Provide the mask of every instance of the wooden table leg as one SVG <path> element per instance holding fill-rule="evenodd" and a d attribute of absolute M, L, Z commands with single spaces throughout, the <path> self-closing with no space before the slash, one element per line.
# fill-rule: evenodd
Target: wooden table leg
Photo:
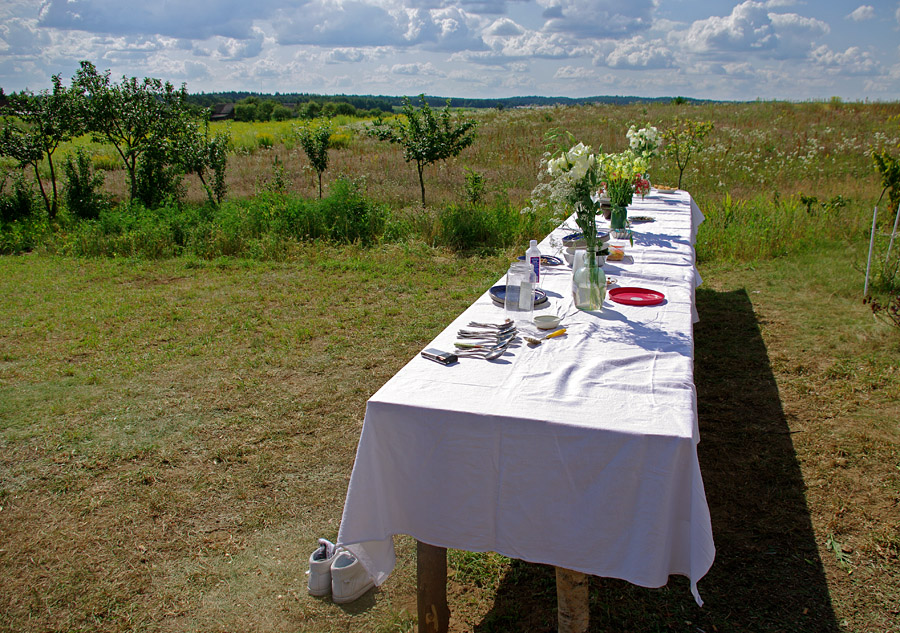
<path fill-rule="evenodd" d="M 449 626 L 450 611 L 447 602 L 447 562 L 446 549 L 417 541 L 417 595 L 418 629 L 419 633 L 447 633 Z"/>
<path fill-rule="evenodd" d="M 558 606 L 558 633 L 584 633 L 588 632 L 589 614 L 589 576 L 586 574 L 562 568 L 556 567 L 556 575 Z"/>

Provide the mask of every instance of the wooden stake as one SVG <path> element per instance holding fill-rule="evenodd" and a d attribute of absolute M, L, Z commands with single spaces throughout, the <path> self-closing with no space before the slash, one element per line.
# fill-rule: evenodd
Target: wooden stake
<path fill-rule="evenodd" d="M 583 573 L 556 567 L 556 575 L 558 606 L 558 633 L 587 633 L 589 621 L 589 576 Z"/>
<path fill-rule="evenodd" d="M 865 277 L 864 288 L 864 298 L 868 296 L 868 289 L 872 255 L 877 222 L 878 208 L 876 205 L 874 208 L 872 228 L 871 230 L 869 247 Z"/>
<path fill-rule="evenodd" d="M 417 541 L 417 595 L 418 629 L 419 633 L 447 633 L 449 626 L 450 612 L 447 602 L 447 564 L 446 549 L 434 546 Z"/>

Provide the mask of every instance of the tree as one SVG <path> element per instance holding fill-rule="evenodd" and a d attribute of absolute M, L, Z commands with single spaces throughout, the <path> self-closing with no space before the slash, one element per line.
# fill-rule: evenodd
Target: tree
<path fill-rule="evenodd" d="M 870 151 L 874 165 L 879 174 L 883 188 L 879 201 L 875 204 L 879 204 L 885 193 L 889 194 L 889 204 L 892 212 L 896 210 L 900 207 L 900 158 L 893 156 L 885 149 L 878 150 L 873 147 Z"/>
<path fill-rule="evenodd" d="M 287 107 L 281 104 L 277 104 L 273 109 L 272 113 L 271 118 L 276 121 L 283 121 L 291 119 L 293 116 L 293 112 Z"/>
<path fill-rule="evenodd" d="M 229 132 L 219 132 L 211 137 L 208 117 L 201 126 L 195 122 L 187 124 L 184 133 L 174 140 L 174 154 L 185 173 L 196 173 L 206 191 L 210 203 L 214 205 L 222 202 L 226 192 L 225 174 L 227 163 L 227 153 L 231 143 L 231 138 Z M 207 174 L 212 170 L 212 184 L 207 183 Z"/>
<path fill-rule="evenodd" d="M 162 83 L 159 79 L 145 78 L 141 81 L 134 77 L 129 79 L 123 76 L 120 84 L 111 83 L 109 69 L 101 75 L 89 61 L 83 61 L 73 82 L 84 95 L 87 126 L 98 142 L 106 141 L 113 145 L 125 165 L 129 178 L 131 200 L 137 199 L 138 190 L 138 167 L 142 160 L 155 161 L 168 159 L 167 142 L 183 133 L 185 122 L 191 119 L 185 84 L 176 90 L 169 82 Z M 149 164 L 144 170 L 154 171 Z"/>
<path fill-rule="evenodd" d="M 474 142 L 476 122 L 462 117 L 455 118 L 451 116 L 449 98 L 444 108 L 436 114 L 428 105 L 423 93 L 419 97 L 421 107 L 417 110 L 408 97 L 404 97 L 404 107 L 405 121 L 396 121 L 388 123 L 379 118 L 374 121 L 369 133 L 377 139 L 402 145 L 406 162 L 415 162 L 419 179 L 422 205 L 425 206 L 425 190 L 423 173 L 425 166 L 457 155 Z"/>
<path fill-rule="evenodd" d="M 53 156 L 60 143 L 70 140 L 82 131 L 81 103 L 78 89 L 64 87 L 58 74 L 52 78 L 53 88 L 50 92 L 44 91 L 38 95 L 25 92 L 11 95 L 4 111 L 15 117 L 18 121 L 7 119 L 0 137 L 0 155 L 8 156 L 18 161 L 20 167 L 32 166 L 49 218 L 54 220 L 58 206 L 58 193 L 56 173 Z M 43 158 L 47 159 L 50 174 L 51 192 L 47 193 L 39 168 Z"/>
<path fill-rule="evenodd" d="M 257 105 L 250 103 L 237 103 L 234 108 L 235 118 L 236 121 L 251 122 L 255 120 L 257 116 Z"/>
<path fill-rule="evenodd" d="M 301 112 L 302 117 L 308 119 L 314 119 L 320 116 L 322 112 L 322 105 L 319 101 L 312 101 L 307 102 L 305 106 Z"/>
<path fill-rule="evenodd" d="M 692 156 L 703 149 L 704 140 L 713 129 L 713 124 L 708 121 L 704 122 L 676 119 L 673 127 L 663 131 L 662 135 L 665 142 L 664 155 L 674 159 L 679 170 L 678 188 L 681 189 L 683 173 L 689 163 Z"/>
<path fill-rule="evenodd" d="M 272 114 L 275 107 L 279 105 L 275 100 L 267 100 L 262 102 L 257 106 L 256 117 L 257 121 L 268 121 L 272 118 Z"/>
<path fill-rule="evenodd" d="M 321 122 L 317 125 L 307 124 L 300 127 L 295 127 L 295 131 L 303 149 L 318 176 L 318 188 L 319 200 L 323 196 L 322 184 L 322 174 L 327 169 L 328 159 L 328 150 L 331 146 L 331 125 L 326 122 Z"/>

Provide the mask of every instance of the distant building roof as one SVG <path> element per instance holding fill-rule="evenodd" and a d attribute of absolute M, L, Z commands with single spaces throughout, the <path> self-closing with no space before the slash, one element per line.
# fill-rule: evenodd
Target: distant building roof
<path fill-rule="evenodd" d="M 235 115 L 234 113 L 235 103 L 227 103 L 225 104 L 217 104 L 211 107 L 211 111 L 210 120 L 218 120 L 233 119 Z"/>

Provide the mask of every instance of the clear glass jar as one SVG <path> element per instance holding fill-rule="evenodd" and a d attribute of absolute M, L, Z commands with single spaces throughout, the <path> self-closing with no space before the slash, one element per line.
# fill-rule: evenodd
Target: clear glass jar
<path fill-rule="evenodd" d="M 534 270 L 528 262 L 516 262 L 510 265 L 507 275 L 505 298 L 505 304 L 506 318 L 516 322 L 530 322 L 533 314 L 534 294 L 537 282 Z"/>
<path fill-rule="evenodd" d="M 599 263 L 596 251 L 577 250 L 573 262 L 573 271 L 572 284 L 573 300 L 576 308 L 585 311 L 600 311 L 606 296 L 606 275 Z"/>

